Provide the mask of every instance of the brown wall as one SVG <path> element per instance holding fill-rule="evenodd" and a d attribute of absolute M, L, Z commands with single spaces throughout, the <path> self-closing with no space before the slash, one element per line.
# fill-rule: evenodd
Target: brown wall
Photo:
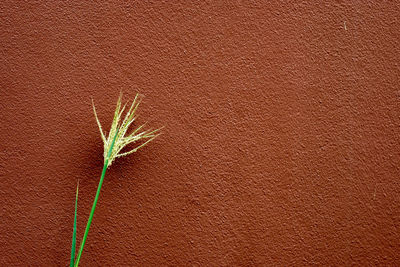
<path fill-rule="evenodd" d="M 8 1 L 0 3 L 0 86 L 0 148 L 0 266 L 66 266 L 69 260 L 75 187 L 79 178 L 78 237 L 81 238 L 102 168 L 102 145 L 91 108 L 91 97 L 96 101 L 100 119 L 108 130 L 115 102 L 121 90 L 130 99 L 138 91 L 146 96 L 141 112 L 141 119 L 156 127 L 165 125 L 164 134 L 140 152 L 116 162 L 107 173 L 81 266 L 171 266 L 352 265 L 400 265 L 400 134 L 400 59 L 400 3 L 378 1 L 322 1 L 311 4 L 261 1 L 165 1 L 121 3 Z"/>

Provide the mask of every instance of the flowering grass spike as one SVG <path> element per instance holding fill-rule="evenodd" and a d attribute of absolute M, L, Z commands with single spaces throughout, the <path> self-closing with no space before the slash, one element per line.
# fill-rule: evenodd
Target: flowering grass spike
<path fill-rule="evenodd" d="M 104 161 L 106 161 L 109 150 L 114 136 L 118 130 L 117 136 L 109 158 L 108 159 L 108 168 L 116 158 L 128 155 L 136 151 L 140 148 L 144 146 L 155 138 L 158 134 L 159 129 L 153 130 L 142 130 L 146 124 L 141 125 L 131 132 L 132 133 L 127 134 L 128 130 L 131 125 L 136 119 L 137 117 L 135 113 L 140 103 L 139 95 L 137 94 L 129 109 L 126 113 L 124 118 L 121 122 L 122 115 L 126 107 L 126 103 L 121 110 L 121 102 L 122 96 L 119 97 L 114 115 L 114 118 L 110 130 L 108 137 L 106 135 L 103 131 L 93 102 L 93 109 L 95 116 L 101 135 L 104 145 Z M 136 143 L 142 140 L 145 140 L 145 142 L 137 146 L 129 151 L 121 153 L 121 150 L 126 146 L 132 143 Z"/>

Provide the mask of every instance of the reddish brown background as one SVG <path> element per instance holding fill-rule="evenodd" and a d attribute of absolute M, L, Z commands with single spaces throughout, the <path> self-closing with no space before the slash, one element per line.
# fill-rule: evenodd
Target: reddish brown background
<path fill-rule="evenodd" d="M 121 90 L 129 100 L 138 91 L 146 96 L 141 111 L 141 119 L 156 127 L 165 126 L 162 136 L 135 155 L 117 161 L 107 173 L 94 221 L 82 259 L 82 266 L 164 266 L 361 265 L 400 265 L 400 140 L 400 99 L 399 78 L 400 4 L 377 1 L 321 1 L 313 4 L 260 1 L 168 1 L 105 3 L 88 1 L 76 2 L 7 1 L 1 3 L 0 66 L 1 101 L 0 162 L 0 260 L 1 266 L 64 266 L 68 264 L 72 231 L 74 193 L 78 178 L 80 182 L 78 234 L 81 239 L 102 167 L 102 144 L 91 109 L 91 97 L 95 100 L 101 120 L 108 129 L 116 100 Z"/>

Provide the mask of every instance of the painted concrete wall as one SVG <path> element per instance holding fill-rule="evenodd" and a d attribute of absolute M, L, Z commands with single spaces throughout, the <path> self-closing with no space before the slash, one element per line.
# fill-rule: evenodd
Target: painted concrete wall
<path fill-rule="evenodd" d="M 68 264 L 72 231 L 75 186 L 80 180 L 80 195 L 78 213 L 78 235 L 81 239 L 102 168 L 102 145 L 91 107 L 91 97 L 96 102 L 100 119 L 108 129 L 119 92 L 124 91 L 126 101 L 139 92 L 145 95 L 140 120 L 155 127 L 166 126 L 161 137 L 133 156 L 117 161 L 107 173 L 81 265 L 86 266 L 289 266 L 322 265 L 400 265 L 400 131 L 399 78 L 400 4 L 393 1 L 319 1 L 286 3 L 273 1 L 166 1 L 106 3 L 89 1 L 3 1 L 0 6 L 0 145 L 0 266 L 64 266 Z"/>

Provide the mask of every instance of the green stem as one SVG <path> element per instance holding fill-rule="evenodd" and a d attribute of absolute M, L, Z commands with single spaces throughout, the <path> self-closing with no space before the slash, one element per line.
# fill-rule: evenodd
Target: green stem
<path fill-rule="evenodd" d="M 78 266 L 83 250 L 88 234 L 91 224 L 94 213 L 97 203 L 100 192 L 105 175 L 107 169 L 109 158 L 115 142 L 118 132 L 118 128 L 117 130 L 113 140 L 106 159 L 104 164 L 101 176 L 97 190 L 95 197 L 89 217 L 86 227 L 84 235 L 81 243 L 79 252 L 76 259 L 75 266 L 75 267 L 79 267 Z"/>

